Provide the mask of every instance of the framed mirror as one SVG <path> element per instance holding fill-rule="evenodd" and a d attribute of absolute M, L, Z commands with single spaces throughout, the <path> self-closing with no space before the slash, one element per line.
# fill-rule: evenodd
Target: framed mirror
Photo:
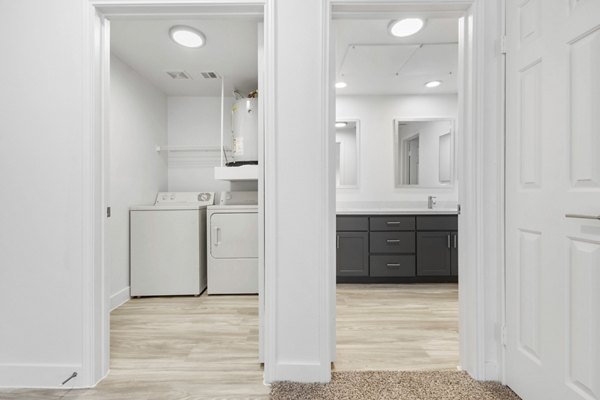
<path fill-rule="evenodd" d="M 430 188 L 453 187 L 454 183 L 455 142 L 455 119 L 432 118 L 428 119 L 394 119 L 394 147 L 395 187 Z"/>
<path fill-rule="evenodd" d="M 335 128 L 336 156 L 336 188 L 344 189 L 347 188 L 359 188 L 359 121 L 351 119 L 340 119 L 336 121 Z"/>

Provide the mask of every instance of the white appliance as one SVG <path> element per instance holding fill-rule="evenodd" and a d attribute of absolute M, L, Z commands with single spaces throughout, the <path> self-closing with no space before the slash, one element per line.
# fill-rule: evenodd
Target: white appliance
<path fill-rule="evenodd" d="M 206 207 L 214 203 L 214 192 L 159 192 L 153 206 L 135 206 L 130 208 L 130 294 L 135 297 L 140 296 L 200 295 L 206 289 Z"/>
<path fill-rule="evenodd" d="M 237 166 L 251 164 L 258 164 L 258 98 L 245 98 L 236 101 L 232 108 L 232 148 L 233 162 L 227 163 L 228 166 Z"/>
<path fill-rule="evenodd" d="M 258 217 L 257 192 L 224 192 L 220 194 L 219 205 L 207 207 L 208 233 L 207 245 L 209 250 L 208 255 L 208 277 L 207 294 L 258 294 Z"/>

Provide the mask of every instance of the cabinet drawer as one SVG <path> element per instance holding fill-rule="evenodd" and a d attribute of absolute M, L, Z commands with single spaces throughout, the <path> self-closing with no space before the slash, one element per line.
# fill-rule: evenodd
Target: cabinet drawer
<path fill-rule="evenodd" d="M 458 217 L 454 215 L 445 215 L 441 216 L 417 216 L 416 220 L 417 226 L 417 230 L 422 231 L 454 231 L 458 230 Z"/>
<path fill-rule="evenodd" d="M 370 232 L 370 253 L 415 253 L 415 232 Z"/>
<path fill-rule="evenodd" d="M 370 217 L 370 227 L 371 231 L 411 231 L 415 229 L 415 217 L 409 216 L 385 216 L 379 217 Z"/>
<path fill-rule="evenodd" d="M 375 277 L 412 277 L 416 276 L 416 270 L 415 255 L 392 255 L 388 256 L 370 256 L 370 276 Z"/>
<path fill-rule="evenodd" d="M 369 231 L 368 217 L 360 216 L 337 216 L 336 221 L 336 231 Z"/>

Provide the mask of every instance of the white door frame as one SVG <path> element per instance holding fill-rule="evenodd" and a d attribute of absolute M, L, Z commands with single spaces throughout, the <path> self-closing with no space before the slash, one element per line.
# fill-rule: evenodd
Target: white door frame
<path fill-rule="evenodd" d="M 463 17 L 462 35 L 459 61 L 465 74 L 459 78 L 463 96 L 459 100 L 459 112 L 456 131 L 460 131 L 457 144 L 458 149 L 456 178 L 459 183 L 459 202 L 463 210 L 459 218 L 459 235 L 461 239 L 459 289 L 460 367 L 476 379 L 500 379 L 501 365 L 496 363 L 492 368 L 486 360 L 486 346 L 497 345 L 499 332 L 486 330 L 485 305 L 490 301 L 498 307 L 504 303 L 504 291 L 499 289 L 496 297 L 486 296 L 484 277 L 490 268 L 503 268 L 503 250 L 491 260 L 484 248 L 484 236 L 503 245 L 504 227 L 503 214 L 497 210 L 488 210 L 483 203 L 485 185 L 482 170 L 496 170 L 499 210 L 504 208 L 503 162 L 490 166 L 484 143 L 486 109 L 484 88 L 499 84 L 485 77 L 485 18 L 495 14 L 485 12 L 484 4 L 490 0 L 382 0 L 370 2 L 363 0 L 329 0 L 331 13 L 344 18 L 380 18 L 391 19 L 409 16 L 419 10 L 429 10 L 445 14 Z M 331 69 L 335 70 L 335 65 L 328 65 L 323 77 L 327 87 L 333 86 Z M 494 232 L 486 232 L 484 220 L 494 220 L 500 228 Z M 326 20 L 326 42 L 331 48 L 331 17 Z M 504 147 L 496 150 L 495 158 L 503 161 Z M 500 288 L 504 287 L 503 274 L 496 270 Z M 502 123 L 498 122 L 497 133 L 503 135 Z M 495 324 L 499 327 L 503 325 L 502 316 Z M 333 330 L 332 344 L 335 349 L 335 330 Z M 497 363 L 502 363 L 502 356 L 497 354 Z M 336 157 L 331 151 L 330 157 Z M 497 91 L 499 96 L 504 91 Z"/>
<path fill-rule="evenodd" d="M 187 0 L 183 1 L 161 0 L 90 0 L 84 4 L 84 53 L 84 82 L 88 82 L 83 92 L 88 94 L 84 116 L 86 126 L 90 126 L 89 135 L 84 136 L 82 149 L 83 159 L 90 160 L 82 172 L 87 186 L 83 207 L 88 218 L 85 222 L 83 231 L 85 255 L 82 290 L 84 302 L 83 359 L 84 368 L 81 375 L 81 387 L 93 387 L 109 373 L 109 347 L 110 289 L 104 256 L 105 212 L 107 191 L 105 187 L 106 173 L 106 156 L 108 140 L 110 83 L 110 27 L 109 18 L 139 16 L 171 16 L 216 17 L 228 15 L 260 15 L 264 17 L 265 36 L 264 41 L 264 84 L 265 90 L 262 96 L 265 112 L 265 144 L 273 141 L 274 109 L 273 93 L 274 79 L 274 59 L 273 0 Z M 266 189 L 270 194 L 274 187 L 274 181 Z M 272 172 L 266 167 L 262 167 L 265 176 Z M 264 349 L 268 357 L 270 349 Z M 267 179 L 261 186 L 271 181 Z M 258 240 L 264 246 L 264 240 Z M 263 208 L 259 213 L 265 214 Z"/>

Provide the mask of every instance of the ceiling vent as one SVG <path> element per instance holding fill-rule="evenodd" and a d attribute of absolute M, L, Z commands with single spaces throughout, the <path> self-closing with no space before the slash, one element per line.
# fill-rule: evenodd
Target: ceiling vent
<path fill-rule="evenodd" d="M 219 74 L 215 72 L 202 72 L 199 74 L 201 74 L 203 79 L 219 79 L 221 78 Z"/>
<path fill-rule="evenodd" d="M 179 80 L 191 80 L 192 78 L 187 72 L 183 71 L 168 71 L 166 72 L 172 79 Z"/>

